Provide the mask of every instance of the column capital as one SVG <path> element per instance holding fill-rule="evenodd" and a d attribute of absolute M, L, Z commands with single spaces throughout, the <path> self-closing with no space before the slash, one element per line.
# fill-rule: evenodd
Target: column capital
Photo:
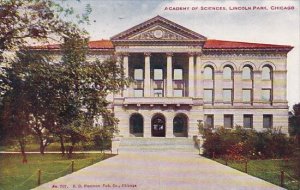
<path fill-rule="evenodd" d="M 195 52 L 195 56 L 199 57 L 200 56 L 204 53 L 202 51 L 200 52 Z"/>
<path fill-rule="evenodd" d="M 172 52 L 167 52 L 166 54 L 167 56 L 171 56 L 171 57 L 175 54 Z"/>
<path fill-rule="evenodd" d="M 144 55 L 147 56 L 151 56 L 151 53 L 149 52 L 144 52 Z"/>
<path fill-rule="evenodd" d="M 128 53 L 130 52 L 116 52 L 116 54 L 115 52 L 116 56 L 121 56 L 122 57 L 131 55 Z"/>
<path fill-rule="evenodd" d="M 190 57 L 196 55 L 196 53 L 194 52 L 189 52 L 187 53 Z"/>

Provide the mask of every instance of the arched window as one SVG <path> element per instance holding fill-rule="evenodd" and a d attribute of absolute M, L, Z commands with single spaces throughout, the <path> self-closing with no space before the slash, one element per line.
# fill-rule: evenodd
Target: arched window
<path fill-rule="evenodd" d="M 204 79 L 206 79 L 213 80 L 214 76 L 213 72 L 214 72 L 212 67 L 208 66 L 207 65 L 204 69 Z"/>
<path fill-rule="evenodd" d="M 140 114 L 136 113 L 132 115 L 131 114 L 130 121 L 130 134 L 132 134 L 134 136 L 143 136 L 143 127 L 144 129 L 143 122 L 143 116 Z"/>
<path fill-rule="evenodd" d="M 242 72 L 242 79 L 247 79 L 252 80 L 252 68 L 249 66 L 244 66 Z"/>
<path fill-rule="evenodd" d="M 223 79 L 225 79 L 232 80 L 233 78 L 233 69 L 229 66 L 225 66 L 223 70 Z"/>
<path fill-rule="evenodd" d="M 272 78 L 272 69 L 268 66 L 264 66 L 262 69 L 262 79 L 265 80 L 271 80 Z"/>
<path fill-rule="evenodd" d="M 166 127 L 166 120 L 164 116 L 165 115 L 159 114 L 155 114 L 152 118 L 151 122 L 151 126 L 152 136 L 159 137 L 165 137 Z"/>
<path fill-rule="evenodd" d="M 173 122 L 173 130 L 174 136 L 178 137 L 182 136 L 180 137 L 187 137 L 187 130 L 188 132 L 187 127 L 188 121 L 186 120 L 188 120 L 186 115 L 184 114 L 178 114 L 178 115 L 174 117 Z"/>

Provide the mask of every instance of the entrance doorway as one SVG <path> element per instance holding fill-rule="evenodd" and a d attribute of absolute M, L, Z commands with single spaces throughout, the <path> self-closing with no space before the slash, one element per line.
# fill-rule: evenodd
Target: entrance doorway
<path fill-rule="evenodd" d="M 187 137 L 188 135 L 188 120 L 186 115 L 184 114 L 179 114 L 175 116 L 173 120 L 173 133 L 175 137 Z"/>
<path fill-rule="evenodd" d="M 165 117 L 161 114 L 157 114 L 155 115 L 154 115 L 151 121 L 151 128 L 152 136 L 155 137 L 165 137 L 166 129 L 165 121 Z"/>
<path fill-rule="evenodd" d="M 143 137 L 143 132 L 144 128 L 143 123 L 144 123 L 143 118 L 141 114 L 136 113 L 132 115 L 131 114 L 130 121 L 130 134 L 133 136 L 139 137 Z"/>

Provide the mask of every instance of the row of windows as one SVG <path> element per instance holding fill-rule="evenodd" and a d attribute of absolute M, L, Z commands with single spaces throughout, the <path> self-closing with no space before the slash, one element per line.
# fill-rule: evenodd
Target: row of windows
<path fill-rule="evenodd" d="M 247 65 L 243 67 L 242 74 L 242 79 L 248 80 L 252 80 L 253 78 L 253 70 L 251 66 Z M 262 80 L 271 80 L 272 78 L 272 68 L 268 66 L 264 66 L 262 69 Z M 225 66 L 223 70 L 223 79 L 229 80 L 233 80 L 233 68 L 230 66 Z M 213 80 L 214 78 L 214 69 L 210 66 L 206 66 L 204 70 L 204 79 Z M 156 80 L 163 80 L 164 76 L 163 75 L 163 69 L 153 69 L 153 79 Z M 173 69 L 173 80 L 183 80 L 183 69 Z M 144 74 L 143 69 L 134 69 L 134 79 L 137 80 L 144 80 Z"/>
<path fill-rule="evenodd" d="M 243 67 L 242 74 L 242 79 L 247 80 L 253 80 L 253 70 L 251 66 L 247 65 Z M 272 80 L 272 68 L 269 66 L 267 65 L 262 68 L 262 80 Z M 230 66 L 225 66 L 223 70 L 223 79 L 229 80 L 233 80 L 233 68 Z M 214 78 L 214 71 L 213 67 L 209 66 L 206 66 L 204 69 L 204 79 L 213 80 Z"/>
<path fill-rule="evenodd" d="M 242 89 L 242 101 L 251 103 L 253 99 L 253 90 L 251 89 Z M 272 100 L 272 90 L 270 89 L 261 89 L 261 100 L 264 102 L 271 102 Z M 223 89 L 223 101 L 226 102 L 232 102 L 234 98 L 233 91 L 232 89 Z M 214 102 L 214 90 L 212 89 L 204 89 L 204 102 Z"/>
<path fill-rule="evenodd" d="M 163 80 L 164 78 L 163 69 L 153 69 L 153 79 L 156 80 Z M 183 80 L 183 69 L 173 69 L 173 80 Z M 137 80 L 144 80 L 144 76 L 143 69 L 134 69 L 134 79 Z"/>
<path fill-rule="evenodd" d="M 226 128 L 233 128 L 234 126 L 234 119 L 233 114 L 225 114 L 223 117 L 223 126 Z M 246 128 L 253 128 L 253 115 L 249 114 L 245 114 L 244 116 L 243 114 L 243 127 Z M 272 128 L 273 126 L 273 115 L 268 114 L 264 114 L 266 115 L 263 115 L 263 128 Z M 208 114 L 204 116 L 204 126 L 207 128 L 214 128 L 214 115 Z"/>

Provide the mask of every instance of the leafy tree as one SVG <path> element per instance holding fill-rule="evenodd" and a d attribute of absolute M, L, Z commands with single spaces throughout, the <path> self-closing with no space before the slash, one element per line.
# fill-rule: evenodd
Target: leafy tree
<path fill-rule="evenodd" d="M 5 94 L 3 101 L 3 110 L 2 117 L 3 125 L 5 125 L 5 129 L 7 136 L 5 137 L 17 140 L 20 147 L 20 150 L 23 156 L 23 162 L 27 162 L 25 151 L 26 141 L 27 141 L 26 137 L 32 132 L 29 127 L 30 123 L 29 124 L 30 118 L 29 120 L 30 114 L 30 102 L 26 84 L 25 77 L 23 71 L 23 67 L 18 64 L 13 64 L 11 69 L 7 69 L 7 74 L 8 78 L 7 78 L 10 82 L 11 89 Z"/>
<path fill-rule="evenodd" d="M 62 46 L 63 55 L 62 60 L 63 73 L 59 83 L 63 85 L 59 91 L 62 98 L 60 103 L 57 108 L 58 120 L 57 122 L 59 126 L 55 132 L 60 138 L 60 140 L 68 139 L 71 141 L 71 145 L 68 149 L 69 154 L 71 154 L 75 144 L 81 141 L 91 140 L 95 134 L 103 133 L 102 135 L 111 138 L 113 134 L 117 131 L 116 125 L 117 119 L 113 117 L 111 111 L 107 109 L 109 102 L 105 99 L 109 93 L 119 92 L 127 82 L 124 78 L 123 70 L 121 66 L 117 64 L 116 59 L 112 57 L 102 62 L 97 60 L 94 62 L 86 62 L 86 58 L 88 50 L 87 45 L 87 40 L 71 34 L 69 38 L 65 38 L 65 42 Z M 92 133 L 84 133 L 83 130 L 90 129 L 86 126 L 92 126 L 94 121 L 99 117 L 104 119 L 106 121 L 104 127 L 101 131 L 99 128 L 94 128 Z M 65 149 L 62 140 L 61 142 L 62 150 Z"/>
<path fill-rule="evenodd" d="M 51 42 L 58 42 L 70 33 L 76 33 L 86 35 L 86 32 L 81 29 L 74 23 L 62 20 L 62 17 L 66 17 L 75 13 L 72 7 L 68 8 L 64 8 L 61 4 L 64 3 L 64 0 L 59 1 L 47 0 L 0 0 L 0 69 L 0 82 L 5 80 L 6 76 L 6 72 L 3 72 L 3 67 L 11 67 L 12 60 L 17 59 L 17 52 L 25 48 L 33 43 L 38 43 L 36 44 Z M 76 15 L 78 22 L 82 23 L 88 20 L 88 16 L 91 11 L 90 5 L 86 7 L 86 12 L 81 15 Z M 9 86 L 4 83 L 0 83 L 0 92 L 8 90 Z"/>
<path fill-rule="evenodd" d="M 36 84 L 41 74 L 47 75 L 49 73 L 43 71 L 42 67 L 36 67 L 41 70 L 34 70 L 31 63 L 33 56 L 38 55 L 26 50 L 28 46 L 34 42 L 40 43 L 52 41 L 59 41 L 68 35 L 76 33 L 79 36 L 86 36 L 86 32 L 73 23 L 61 19 L 62 15 L 67 16 L 73 13 L 72 8 L 65 8 L 60 5 L 58 1 L 46 0 L 0 0 L 0 80 L 0 96 L 4 106 L 2 116 L 4 122 L 3 125 L 9 129 L 9 136 L 15 138 L 19 141 L 21 152 L 25 154 L 25 146 L 26 140 L 23 139 L 30 133 L 35 132 L 44 144 L 41 147 L 41 153 L 48 142 L 44 141 L 48 135 L 45 136 L 47 127 L 53 124 L 53 119 L 51 120 L 49 114 L 42 114 L 45 110 L 46 99 L 41 94 L 46 92 L 45 88 Z M 78 17 L 81 22 L 88 19 L 88 14 L 91 10 L 87 8 L 87 12 L 82 18 Z M 33 59 L 40 64 L 45 57 L 41 54 L 37 54 L 41 56 Z M 32 74 L 32 72 L 39 73 L 39 76 Z M 37 94 L 37 91 L 43 89 L 45 90 Z M 34 92 L 35 87 L 41 87 L 36 89 Z M 50 65 L 43 64 L 48 67 Z"/>
<path fill-rule="evenodd" d="M 289 119 L 289 123 L 290 135 L 295 137 L 296 141 L 300 147 L 300 103 L 294 105 L 292 110 L 291 113 L 291 117 Z"/>

